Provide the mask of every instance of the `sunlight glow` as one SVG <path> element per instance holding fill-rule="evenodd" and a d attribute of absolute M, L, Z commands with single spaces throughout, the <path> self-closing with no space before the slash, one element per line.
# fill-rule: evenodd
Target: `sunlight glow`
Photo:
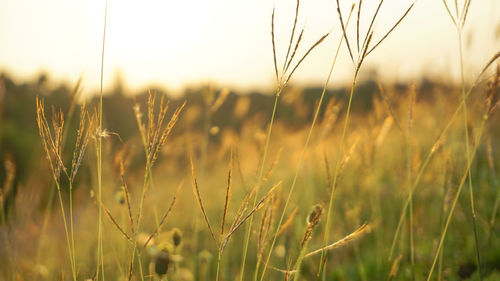
<path fill-rule="evenodd" d="M 152 84 L 178 90 L 186 85 L 211 81 L 228 86 L 248 89 L 272 86 L 274 82 L 270 36 L 270 18 L 273 4 L 276 8 L 276 34 L 278 54 L 286 53 L 296 1 L 276 0 L 237 1 L 219 0 L 207 1 L 109 0 L 105 66 L 105 84 L 108 88 L 119 74 L 131 90 Z M 74 82 L 82 75 L 88 92 L 98 89 L 104 12 L 104 0 L 73 1 L 57 0 L 46 1 L 18 0 L 0 2 L 0 70 L 26 78 L 44 71 L 54 78 Z M 442 6 L 441 1 L 421 0 L 403 23 L 367 62 L 374 67 L 383 65 L 381 76 L 392 79 L 414 79 L 424 72 L 439 74 L 448 73 L 455 78 L 455 32 Z M 301 1 L 299 27 L 305 26 L 304 46 L 308 46 L 326 32 L 331 32 L 330 37 L 304 63 L 294 82 L 316 84 L 324 82 L 340 33 L 334 0 L 318 0 L 313 1 Z M 466 51 L 470 62 L 480 63 L 488 59 L 484 56 L 500 48 L 500 41 L 494 38 L 494 31 L 500 23 L 500 6 L 494 0 L 472 2 L 467 30 L 469 43 Z M 384 2 L 387 7 L 377 20 L 375 36 L 381 36 L 413 1 L 388 0 Z M 351 67 L 345 47 L 339 61 L 334 83 L 349 81 Z M 377 1 L 363 1 L 363 14 L 370 15 L 375 9 Z M 351 1 L 341 1 L 343 11 L 347 14 Z M 365 30 L 369 23 L 361 20 L 361 28 Z M 474 69 L 480 67 L 469 62 L 466 67 Z M 349 32 L 355 35 L 354 21 Z"/>

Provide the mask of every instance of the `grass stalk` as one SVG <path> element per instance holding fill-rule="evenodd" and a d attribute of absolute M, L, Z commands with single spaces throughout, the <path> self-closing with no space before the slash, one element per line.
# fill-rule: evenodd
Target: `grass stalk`
<path fill-rule="evenodd" d="M 461 84 L 461 89 L 463 104 L 462 102 L 463 108 L 464 128 L 465 136 L 466 156 L 467 166 L 471 167 L 471 160 L 469 138 L 468 120 L 467 103 L 465 86 L 464 61 L 463 49 L 462 30 L 462 26 L 457 26 L 460 62 Z M 474 196 L 472 186 L 472 177 L 470 167 L 468 170 L 468 183 L 469 191 L 470 205 L 472 220 L 472 224 L 474 236 L 476 255 L 476 260 L 478 265 L 479 279 L 482 280 L 482 272 L 481 257 L 479 249 L 479 242 L 477 226 L 477 221 L 474 203 Z"/>
<path fill-rule="evenodd" d="M 342 135 L 337 160 L 336 168 L 332 179 L 331 190 L 327 212 L 327 216 L 325 229 L 324 240 L 324 246 L 328 245 L 329 238 L 330 232 L 330 227 L 332 214 L 333 204 L 333 198 L 337 184 L 340 168 L 344 151 L 344 144 L 350 117 L 351 106 L 355 88 L 357 81 L 359 70 L 359 66 L 355 72 L 351 87 L 347 109 L 345 117 Z M 319 272 L 318 276 L 324 276 L 325 269 L 324 264 L 326 264 L 326 252 L 322 252 L 320 260 L 320 265 Z"/>
<path fill-rule="evenodd" d="M 413 94 L 410 98 L 410 107 L 408 119 L 407 144 L 407 187 L 409 192 L 411 188 L 412 169 L 411 165 L 412 157 L 412 149 L 411 142 L 412 138 L 411 127 L 411 118 L 413 104 L 414 100 Z M 416 280 L 415 277 L 415 262 L 414 239 L 414 231 L 413 208 L 413 198 L 411 198 L 409 203 L 410 235 L 410 259 L 412 271 L 412 280 Z"/>
<path fill-rule="evenodd" d="M 302 170 L 303 162 L 306 153 L 309 145 L 312 134 L 318 119 L 320 110 L 322 106 L 328 85 L 332 76 L 334 67 L 336 63 L 344 37 L 341 36 L 336 52 L 331 65 L 330 70 L 328 75 L 324 86 L 311 124 L 302 153 L 296 168 L 294 176 L 282 213 L 277 227 L 276 228 L 276 232 L 271 243 L 261 276 L 260 280 L 263 280 L 265 273 L 266 269 L 268 266 L 273 249 L 281 226 L 283 222 L 287 207 L 297 181 L 299 172 Z M 347 25 L 348 23 L 351 15 L 349 15 L 349 19 L 347 21 Z"/>
<path fill-rule="evenodd" d="M 471 161 L 466 166 L 462 176 L 456 193 L 447 216 L 443 231 L 442 231 L 437 250 L 434 256 L 432 265 L 427 277 L 427 281 L 431 280 L 432 275 L 438 260 L 443 247 L 445 238 L 455 209 L 463 187 L 467 178 L 469 174 L 469 170 L 471 167 Z M 485 126 L 486 122 L 488 119 L 487 114 L 485 114 L 481 123 L 477 139 L 471 155 L 471 160 L 473 160 L 477 152 L 478 147 L 480 143 Z"/>
<path fill-rule="evenodd" d="M 258 192 L 262 183 L 264 172 L 265 162 L 267 158 L 268 150 L 274 121 L 277 110 L 278 101 L 282 90 L 282 88 L 278 86 L 275 96 L 273 109 L 266 138 L 266 142 L 265 144 L 264 151 L 260 168 L 258 180 L 256 185 L 253 206 L 254 208 L 257 203 Z M 240 281 L 243 281 L 247 255 L 250 238 L 253 221 L 253 216 L 249 218 L 248 223 L 246 227 L 242 256 L 240 275 Z M 258 272 L 258 264 L 256 270 Z"/>
<path fill-rule="evenodd" d="M 102 203 L 102 139 L 103 107 L 103 79 L 105 47 L 106 32 L 107 16 L 107 8 L 108 4 L 106 0 L 105 6 L 104 17 L 103 38 L 102 45 L 101 68 L 100 86 L 99 109 L 98 131 L 97 164 L 98 190 L 98 200 Z M 99 266 L 101 269 L 101 276 L 103 281 L 105 280 L 104 267 L 103 241 L 102 236 L 103 227 L 102 222 L 102 206 L 98 206 L 98 235 L 97 260 L 96 279 L 99 280 Z"/>
<path fill-rule="evenodd" d="M 400 218 L 397 225 L 391 246 L 389 254 L 388 260 L 391 261 L 394 253 L 396 242 L 398 239 L 401 228 L 404 222 L 406 217 L 406 213 L 411 199 L 416 188 L 419 184 L 423 174 L 435 153 L 438 149 L 442 143 L 444 138 L 454 122 L 458 115 L 465 101 L 472 93 L 473 89 L 483 81 L 481 78 L 482 76 L 488 68 L 490 66 L 500 57 L 500 52 L 493 55 L 493 56 L 483 68 L 482 70 L 476 78 L 476 79 L 467 92 L 465 96 L 465 100 L 462 99 L 452 115 L 445 126 L 440 133 L 436 140 L 427 154 L 422 164 L 419 169 L 413 182 L 412 187 L 404 204 L 402 210 L 400 214 Z"/>

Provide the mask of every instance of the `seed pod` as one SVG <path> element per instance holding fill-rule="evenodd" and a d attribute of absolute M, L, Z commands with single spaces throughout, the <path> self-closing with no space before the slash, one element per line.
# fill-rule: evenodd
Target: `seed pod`
<path fill-rule="evenodd" d="M 322 213 L 323 207 L 320 205 L 314 205 L 312 209 L 306 220 L 308 226 L 313 226 L 317 224 Z"/>
<path fill-rule="evenodd" d="M 169 264 L 170 262 L 170 258 L 168 252 L 165 250 L 161 250 L 157 255 L 155 261 L 155 272 L 161 277 L 167 273 Z"/>
<path fill-rule="evenodd" d="M 181 245 L 182 241 L 182 231 L 177 228 L 174 228 L 172 231 L 172 240 L 175 247 L 179 247 Z"/>
<path fill-rule="evenodd" d="M 124 205 L 126 201 L 124 200 L 126 200 L 125 196 L 125 192 L 122 190 L 120 190 L 115 193 L 115 199 L 117 200 L 120 205 Z"/>

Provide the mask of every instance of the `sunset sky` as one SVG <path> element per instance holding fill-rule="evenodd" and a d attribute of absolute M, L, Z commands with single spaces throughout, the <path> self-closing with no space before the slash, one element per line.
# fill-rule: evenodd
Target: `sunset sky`
<path fill-rule="evenodd" d="M 104 71 L 105 87 L 109 87 L 119 74 L 130 92 L 149 85 L 158 85 L 174 91 L 191 84 L 213 82 L 221 86 L 236 87 L 244 90 L 269 88 L 275 84 L 270 29 L 272 7 L 276 8 L 276 38 L 278 60 L 282 59 L 286 50 L 292 26 L 296 2 L 292 0 L 195 0 L 187 1 L 153 0 L 138 1 L 124 0 L 109 0 Z M 96 91 L 100 82 L 100 68 L 105 2 L 101 0 L 78 1 L 74 0 L 2 0 L 0 4 L 0 70 L 20 79 L 29 79 L 43 70 L 54 80 L 75 83 L 81 75 L 86 93 Z M 381 46 L 367 60 L 367 67 L 378 67 L 380 76 L 391 80 L 418 79 L 424 73 L 445 78 L 457 77 L 457 55 L 456 32 L 446 13 L 441 0 L 419 0 L 407 18 Z M 302 0 L 298 25 L 306 27 L 301 54 L 316 40 L 328 31 L 332 35 L 314 52 L 298 71 L 293 81 L 308 85 L 324 83 L 341 33 L 334 0 Z M 500 47 L 500 2 L 496 0 L 472 1 L 465 36 L 466 42 L 466 69 L 471 77 Z M 409 0 L 386 0 L 375 26 L 375 41 L 394 24 L 413 1 Z M 333 83 L 346 83 L 351 77 L 353 68 L 348 57 L 347 50 L 344 46 L 334 73 Z M 361 25 L 363 32 L 368 26 L 367 18 L 373 13 L 378 0 L 364 0 Z M 346 17 L 352 1 L 341 1 Z M 350 38 L 355 39 L 355 28 L 348 31 Z"/>

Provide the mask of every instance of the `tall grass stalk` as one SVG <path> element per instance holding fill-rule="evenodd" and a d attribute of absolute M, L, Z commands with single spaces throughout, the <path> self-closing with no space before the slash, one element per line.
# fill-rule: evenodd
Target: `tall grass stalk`
<path fill-rule="evenodd" d="M 259 174 L 255 188 L 255 195 L 253 205 L 254 208 L 257 203 L 258 192 L 263 183 L 264 169 L 269 147 L 272 131 L 274 121 L 277 110 L 278 102 L 280 95 L 289 82 L 295 71 L 309 54 L 313 50 L 330 34 L 328 33 L 324 35 L 309 48 L 290 71 L 289 70 L 295 57 L 297 49 L 299 48 L 304 30 L 302 30 L 295 44 L 293 53 L 289 56 L 295 33 L 297 21 L 299 13 L 300 0 L 297 0 L 295 17 L 291 36 L 288 45 L 288 49 L 283 66 L 283 70 L 280 74 L 278 71 L 278 66 L 276 54 L 275 29 L 274 19 L 275 11 L 273 7 L 271 22 L 271 35 L 273 54 L 273 59 L 276 78 L 278 85 L 276 90 L 273 108 L 266 138 L 266 141 L 259 171 Z M 243 281 L 247 254 L 253 221 L 253 217 L 251 216 L 246 229 L 242 257 L 240 276 L 240 281 Z M 255 271 L 259 271 L 260 264 L 257 264 Z M 261 278 L 263 278 L 267 264 L 266 260 L 266 264 Z M 274 245 L 274 240 L 272 246 Z"/>
<path fill-rule="evenodd" d="M 412 164 L 411 166 L 412 158 L 412 144 L 411 146 L 412 138 L 412 118 L 416 95 L 415 85 L 413 85 L 410 94 L 409 106 L 407 128 L 407 135 L 406 139 L 407 147 L 407 187 L 409 192 L 411 188 L 412 178 Z M 410 259 L 412 271 L 412 280 L 416 280 L 415 277 L 415 253 L 414 236 L 413 203 L 413 199 L 410 199 L 409 210 L 410 227 L 409 225 L 410 233 Z"/>
<path fill-rule="evenodd" d="M 480 78 L 486 71 L 500 56 L 500 52 L 498 52 L 492 56 L 492 57 L 483 68 L 477 76 L 475 80 L 467 92 L 465 96 L 465 100 L 462 99 L 447 123 L 440 133 L 424 160 L 418 171 L 407 198 L 403 206 L 393 239 L 390 250 L 388 260 L 391 261 L 394 253 L 396 241 L 398 240 L 399 234 L 406 217 L 405 215 L 408 209 L 409 203 L 417 186 L 419 185 L 421 178 L 431 159 L 435 153 L 441 145 L 445 136 L 457 117 L 465 101 L 476 87 L 485 80 Z"/>
<path fill-rule="evenodd" d="M 36 264 L 39 264 L 42 254 L 42 250 L 44 245 L 46 232 L 49 220 L 51 208 L 53 203 L 54 198 L 57 187 L 55 182 L 53 182 L 50 189 L 47 202 L 45 208 L 43 216 L 43 221 L 40 236 L 40 238 L 38 242 L 36 258 Z M 72 98 L 70 107 L 67 116 L 66 121 L 68 124 L 72 123 L 74 113 L 74 109 L 80 92 L 80 87 L 82 79 L 80 78 L 77 83 L 72 93 Z M 63 151 L 67 140 L 67 136 L 69 131 L 69 125 L 63 131 L 62 141 L 61 148 Z M 34 279 L 37 280 L 38 276 Z"/>
<path fill-rule="evenodd" d="M 461 89 L 463 104 L 463 112 L 465 140 L 466 152 L 466 157 L 467 165 L 470 167 L 472 159 L 471 158 L 470 144 L 469 141 L 468 116 L 465 83 L 464 65 L 463 42 L 462 38 L 463 30 L 463 26 L 457 26 L 458 39 L 460 62 L 461 84 Z M 483 276 L 482 271 L 481 257 L 479 249 L 479 242 L 477 226 L 477 220 L 474 203 L 474 197 L 472 185 L 472 177 L 470 168 L 468 170 L 468 181 L 470 204 L 470 208 L 472 219 L 472 224 L 474 236 L 476 255 L 476 259 L 478 266 L 479 278 L 481 281 Z M 471 1 L 465 1 L 466 3 Z"/>
<path fill-rule="evenodd" d="M 330 233 L 331 215 L 333 207 L 333 198 L 336 187 L 343 155 L 343 150 L 347 129 L 349 123 L 351 106 L 355 88 L 358 76 L 358 71 L 356 71 L 353 80 L 350 91 L 348 105 L 345 117 L 342 135 L 341 140 L 339 147 L 339 151 L 337 160 L 336 169 L 335 169 L 331 186 L 330 185 L 331 190 L 327 212 L 327 216 L 325 229 L 324 240 L 324 246 L 328 245 L 329 237 Z M 320 259 L 320 265 L 319 272 L 318 276 L 324 276 L 325 269 L 324 265 L 326 262 L 326 252 L 323 252 Z"/>
<path fill-rule="evenodd" d="M 269 263 L 270 259 L 279 231 L 284 219 L 289 202 L 297 181 L 299 173 L 302 169 L 304 159 L 309 146 L 310 141 L 322 106 L 327 89 L 331 79 L 344 38 L 345 37 L 341 36 L 339 42 L 325 83 L 310 127 L 308 133 L 302 152 L 296 167 L 294 175 L 283 210 L 274 235 L 265 261 L 263 271 L 260 280 L 263 280 L 267 268 Z M 296 269 L 300 268 L 301 262 L 302 264 L 303 257 L 300 257 L 297 262 Z M 349 22 L 354 6 L 352 7 L 347 23 Z M 301 255 L 306 253 L 301 251 Z"/>
<path fill-rule="evenodd" d="M 99 109 L 98 132 L 97 139 L 98 137 L 97 158 L 97 166 L 98 188 L 98 200 L 102 203 L 102 137 L 103 131 L 102 127 L 103 119 L 103 77 L 104 65 L 105 45 L 106 33 L 107 15 L 108 1 L 106 0 L 105 4 L 104 17 L 103 37 L 102 44 L 101 69 L 100 86 Z M 102 240 L 103 233 L 102 214 L 102 206 L 99 206 L 98 215 L 98 235 L 97 258 L 96 279 L 99 280 L 99 271 L 101 268 L 101 276 L 103 281 L 105 280 L 104 265 L 103 238 Z"/>
<path fill-rule="evenodd" d="M 400 218 L 397 225 L 389 253 L 388 261 L 392 261 L 396 243 L 398 239 L 401 228 L 404 223 L 410 202 L 411 201 L 416 188 L 419 184 L 423 174 L 435 153 L 442 144 L 446 135 L 457 117 L 463 105 L 464 100 L 462 99 L 447 123 L 441 131 L 439 135 L 436 140 L 427 154 L 416 175 L 407 198 L 404 204 L 400 214 Z M 483 69 L 477 77 L 475 82 L 471 86 L 466 94 L 466 98 L 470 96 L 474 88 L 482 82 L 481 77 L 484 72 L 489 65 L 500 56 L 500 54 L 496 54 L 490 61 Z"/>
<path fill-rule="evenodd" d="M 456 27 L 459 51 L 460 70 L 461 80 L 461 89 L 463 104 L 463 112 L 466 154 L 467 165 L 471 166 L 471 160 L 468 127 L 468 117 L 465 84 L 464 64 L 463 43 L 462 36 L 463 38 L 463 29 L 466 22 L 471 0 L 465 0 L 461 9 L 457 6 L 459 5 L 457 1 L 454 2 L 455 8 L 455 16 L 453 16 L 446 1 L 447 0 L 443 0 L 443 4 L 450 18 Z M 476 258 L 478 266 L 479 276 L 480 280 L 482 280 L 482 269 L 479 248 L 479 241 L 477 227 L 477 221 L 474 203 L 474 196 L 472 188 L 472 178 L 470 168 L 467 175 L 468 181 L 471 213 L 472 219 L 472 224 L 475 242 Z"/>
<path fill-rule="evenodd" d="M 328 245 L 333 204 L 333 198 L 342 164 L 344 153 L 344 146 L 350 119 L 352 101 L 361 68 L 366 57 L 378 47 L 395 29 L 409 13 L 413 7 L 414 3 L 405 11 L 399 19 L 376 43 L 372 42 L 374 32 L 373 30 L 374 24 L 384 0 L 380 0 L 376 10 L 371 19 L 371 21 L 363 40 L 363 44 L 358 44 L 361 42 L 359 36 L 359 25 L 362 1 L 359 2 L 357 24 L 356 40 L 357 46 L 361 46 L 361 49 L 358 49 L 358 54 L 357 61 L 354 60 L 353 53 L 350 46 L 346 31 L 348 27 L 344 23 L 339 1 L 340 0 L 336 0 L 338 16 L 349 53 L 355 69 L 353 76 L 349 97 L 339 149 L 336 167 L 331 185 L 331 190 L 327 212 L 327 218 L 324 236 L 324 246 Z M 326 278 L 324 273 L 326 261 L 326 252 L 322 252 L 322 253 L 319 265 L 318 278 Z M 354 3 L 350 12 L 354 9 Z"/>
<path fill-rule="evenodd" d="M 471 161 L 466 166 L 461 178 L 459 185 L 447 216 L 443 231 L 442 231 L 437 250 L 434 256 L 432 264 L 426 280 L 428 281 L 431 280 L 432 275 L 438 260 L 443 247 L 444 242 L 447 232 L 449 225 L 453 216 L 454 211 L 459 198 L 463 187 L 466 180 L 469 174 L 469 171 L 471 167 Z M 478 147 L 480 143 L 486 122 L 488 118 L 487 114 L 484 114 L 475 143 L 474 147 L 472 151 L 471 160 L 475 157 Z"/>
<path fill-rule="evenodd" d="M 54 112 L 52 123 L 54 132 L 52 133 L 46 118 L 44 102 L 37 97 L 36 102 L 37 110 L 36 112 L 37 116 L 36 118 L 40 137 L 42 141 L 42 145 L 46 155 L 54 182 L 56 184 L 60 207 L 62 215 L 68 250 L 73 280 L 76 281 L 76 267 L 75 265 L 73 245 L 71 229 L 67 220 L 61 193 L 60 178 L 62 171 L 66 176 L 68 175 L 63 163 L 61 155 L 62 153 L 62 133 L 64 125 L 64 120 L 62 112 Z"/>

